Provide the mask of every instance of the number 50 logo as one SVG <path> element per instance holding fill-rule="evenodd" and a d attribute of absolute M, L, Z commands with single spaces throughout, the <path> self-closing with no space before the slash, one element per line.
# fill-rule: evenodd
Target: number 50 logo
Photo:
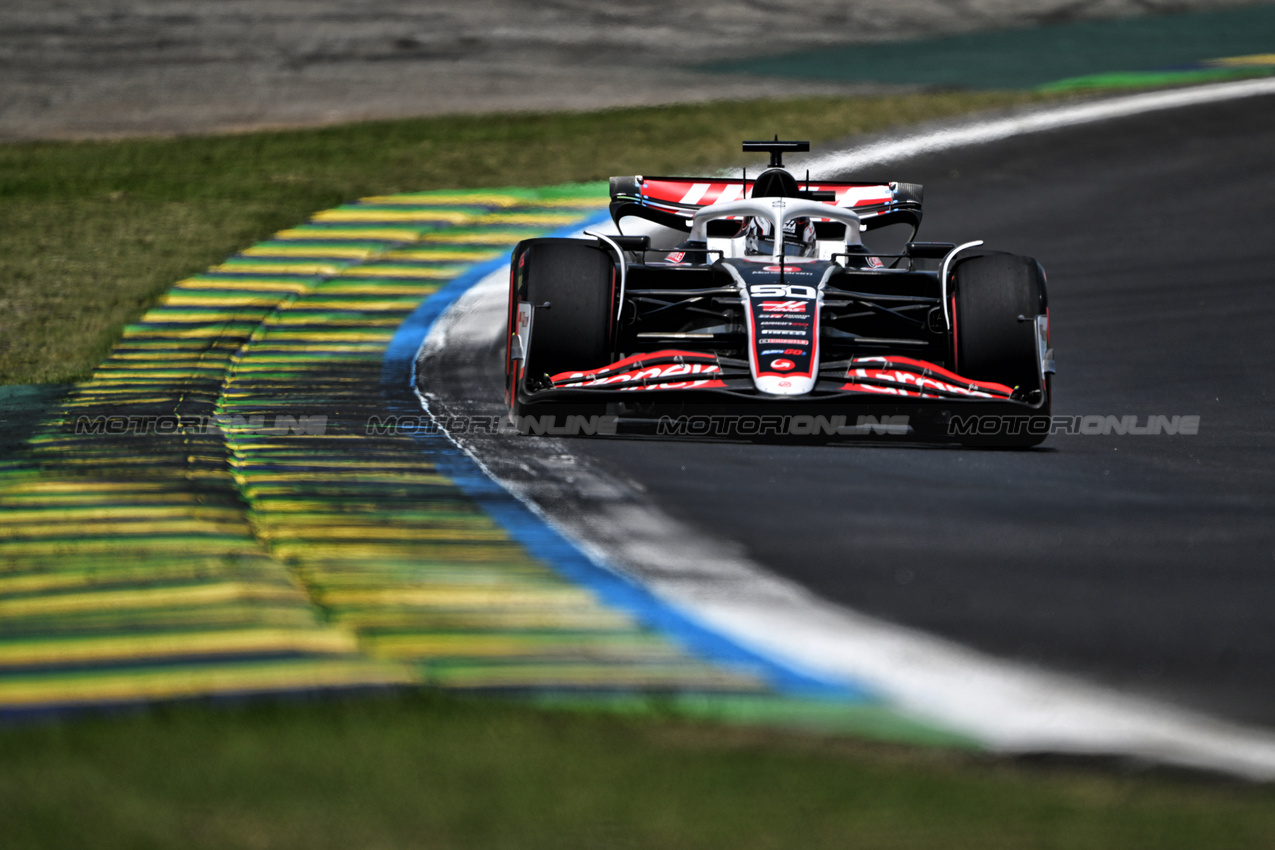
<path fill-rule="evenodd" d="M 815 299 L 818 291 L 813 287 L 805 285 L 787 284 L 757 284 L 749 286 L 749 294 L 754 297 L 779 297 L 809 299 Z"/>

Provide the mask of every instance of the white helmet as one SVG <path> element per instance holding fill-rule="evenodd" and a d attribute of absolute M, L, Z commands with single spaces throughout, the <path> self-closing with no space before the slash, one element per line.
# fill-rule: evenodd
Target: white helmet
<path fill-rule="evenodd" d="M 816 232 L 811 219 L 803 217 L 790 220 L 785 224 L 782 253 L 787 256 L 814 257 L 817 253 Z M 760 217 L 752 217 L 745 228 L 745 253 L 753 255 L 774 255 L 774 226 L 771 220 Z"/>

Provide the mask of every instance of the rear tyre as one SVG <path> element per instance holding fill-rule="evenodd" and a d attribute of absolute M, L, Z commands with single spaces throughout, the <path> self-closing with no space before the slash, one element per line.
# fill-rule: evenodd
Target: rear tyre
<path fill-rule="evenodd" d="M 543 242 L 529 246 L 526 261 L 525 281 L 521 299 L 534 305 L 534 315 L 526 358 L 526 376 L 529 381 L 542 382 L 549 376 L 569 370 L 586 370 L 605 366 L 610 362 L 616 279 L 614 260 L 609 253 L 587 242 L 563 239 Z"/>
<path fill-rule="evenodd" d="M 1002 383 L 1025 393 L 1041 389 L 1036 317 L 1046 312 L 1047 298 L 1043 271 L 1035 259 L 1008 254 L 989 254 L 971 258 L 959 263 L 954 270 L 953 327 L 956 371 L 967 378 Z"/>

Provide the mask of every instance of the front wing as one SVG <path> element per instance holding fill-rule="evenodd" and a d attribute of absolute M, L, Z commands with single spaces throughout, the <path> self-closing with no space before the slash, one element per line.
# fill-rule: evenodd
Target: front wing
<path fill-rule="evenodd" d="M 884 437 L 994 445 L 1034 445 L 1048 436 L 1050 426 L 1048 388 L 1025 399 L 1003 384 L 967 379 L 933 363 L 901 356 L 866 356 L 822 366 L 813 392 L 797 396 L 775 396 L 757 391 L 746 363 L 703 352 L 665 350 L 632 356 L 597 369 L 552 375 L 552 387 L 532 391 L 519 389 L 519 412 L 541 426 L 544 416 L 611 416 L 615 433 L 742 438 L 814 438 Z"/>

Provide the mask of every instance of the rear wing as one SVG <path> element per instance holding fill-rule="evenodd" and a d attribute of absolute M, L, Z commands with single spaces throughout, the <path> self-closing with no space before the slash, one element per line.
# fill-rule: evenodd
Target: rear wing
<path fill-rule="evenodd" d="M 753 182 L 746 179 L 731 179 L 633 176 L 610 178 L 610 214 L 618 227 L 624 217 L 636 216 L 668 227 L 689 231 L 696 211 L 716 203 L 727 203 L 751 197 Z M 801 185 L 797 197 L 853 210 L 860 216 L 864 230 L 870 230 L 896 223 L 908 224 L 915 230 L 921 223 L 923 192 L 921 184 L 812 181 Z M 843 225 L 824 219 L 815 219 L 820 238 L 834 238 L 842 229 Z M 726 219 L 710 223 L 710 236 L 730 236 L 739 226 Z"/>

